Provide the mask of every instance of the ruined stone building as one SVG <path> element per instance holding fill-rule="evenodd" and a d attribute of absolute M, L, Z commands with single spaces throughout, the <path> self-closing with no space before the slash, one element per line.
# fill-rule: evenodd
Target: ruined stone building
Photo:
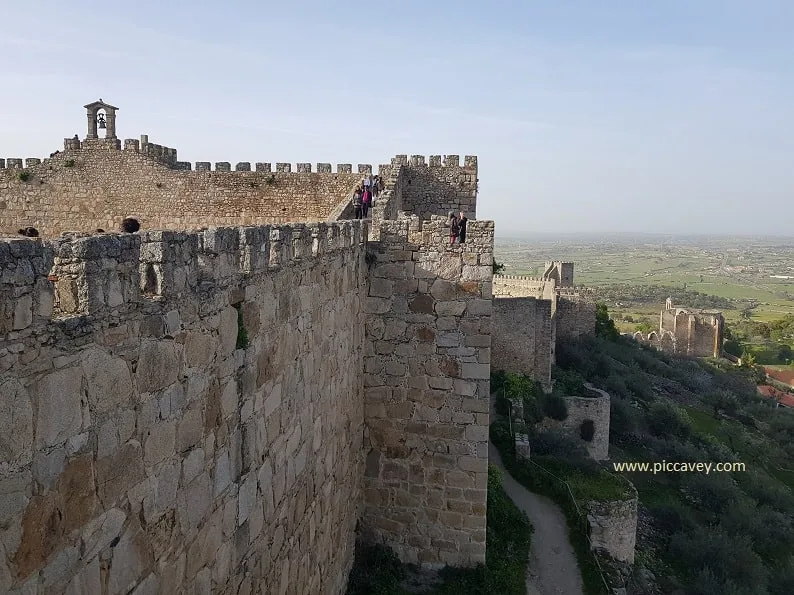
<path fill-rule="evenodd" d="M 651 345 L 667 353 L 695 357 L 721 357 L 724 340 L 724 318 L 721 312 L 714 310 L 691 309 L 673 306 L 672 298 L 667 298 L 664 309 L 660 313 L 659 332 L 652 332 L 645 336 L 639 331 L 633 334 L 635 340 Z"/>
<path fill-rule="evenodd" d="M 574 265 L 569 262 L 547 262 L 542 277 L 534 277 L 507 275 L 495 275 L 493 279 L 494 306 L 493 327 L 494 335 L 500 337 L 493 344 L 492 362 L 494 369 L 527 374 L 542 382 L 548 389 L 551 385 L 551 368 L 555 361 L 555 347 L 558 340 L 577 337 L 583 334 L 593 334 L 595 329 L 595 303 L 586 292 L 574 287 L 573 275 Z"/>
<path fill-rule="evenodd" d="M 64 140 L 64 149 L 45 159 L 0 158 L 0 304 L 0 593 L 194 593 L 341 594 L 352 564 L 355 535 L 391 545 L 403 560 L 431 567 L 472 565 L 485 561 L 494 222 L 476 220 L 477 157 L 399 155 L 377 169 L 387 182 L 369 221 L 351 220 L 351 191 L 372 166 L 271 163 L 184 163 L 175 150 L 147 141 L 117 139 L 117 107 L 100 101 L 86 105 L 88 135 Z M 470 218 L 466 244 L 449 246 L 445 220 L 448 210 L 466 211 Z M 98 227 L 113 232 L 125 216 L 140 220 L 140 233 L 97 233 Z M 18 228 L 36 226 L 41 238 L 19 237 Z"/>

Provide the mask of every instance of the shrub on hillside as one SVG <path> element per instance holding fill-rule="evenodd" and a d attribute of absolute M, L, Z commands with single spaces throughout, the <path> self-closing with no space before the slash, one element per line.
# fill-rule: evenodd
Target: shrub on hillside
<path fill-rule="evenodd" d="M 746 536 L 732 536 L 715 527 L 708 527 L 698 531 L 675 534 L 671 540 L 669 551 L 673 556 L 697 572 L 705 569 L 711 572 L 714 579 L 723 582 L 730 581 L 740 588 L 755 588 L 754 593 L 763 593 L 767 580 L 767 572 L 761 559 L 753 550 L 751 539 Z"/>
<path fill-rule="evenodd" d="M 708 454 L 706 450 L 689 441 L 683 441 L 675 437 L 667 438 L 658 438 L 644 434 L 640 435 L 641 440 L 640 444 L 648 451 L 649 455 L 654 460 L 659 460 L 689 462 L 705 461 L 709 460 Z"/>
<path fill-rule="evenodd" d="M 754 550 L 764 559 L 785 562 L 791 554 L 794 547 L 794 523 L 791 516 L 774 510 L 767 506 L 757 507 L 754 503 L 743 501 L 731 505 L 720 519 L 720 525 L 728 533 L 734 535 L 746 535 L 752 538 Z"/>
<path fill-rule="evenodd" d="M 791 595 L 792 591 L 792 585 L 794 585 L 794 558 L 791 558 L 788 563 L 782 567 L 771 577 L 768 589 L 770 595 Z"/>
<path fill-rule="evenodd" d="M 650 431 L 654 436 L 661 437 L 676 437 L 681 439 L 685 439 L 689 437 L 691 433 L 691 426 L 684 413 L 674 406 L 667 403 L 658 402 L 651 405 L 646 414 L 646 423 Z"/>
<path fill-rule="evenodd" d="M 653 401 L 655 397 L 652 387 L 647 376 L 639 368 L 632 366 L 632 369 L 625 374 L 625 382 L 626 386 L 631 392 L 635 398 L 645 402 Z"/>
<path fill-rule="evenodd" d="M 758 585 L 752 587 L 740 586 L 730 579 L 721 579 L 715 573 L 706 567 L 697 572 L 692 583 L 686 592 L 690 595 L 765 595 L 768 593 L 761 587 L 760 591 Z"/>
<path fill-rule="evenodd" d="M 586 459 L 588 455 L 586 448 L 579 439 L 559 430 L 541 430 L 530 434 L 529 439 L 531 452 L 533 456 L 554 456 L 568 461 Z"/>
<path fill-rule="evenodd" d="M 736 481 L 745 493 L 756 500 L 759 505 L 766 505 L 775 510 L 794 516 L 794 493 L 788 488 L 772 478 L 766 472 L 754 470 L 744 473 L 735 473 Z"/>
<path fill-rule="evenodd" d="M 739 501 L 742 497 L 742 493 L 728 473 L 712 473 L 708 475 L 700 473 L 685 473 L 681 482 L 681 488 L 689 501 L 702 511 L 712 514 L 720 514 Z"/>
<path fill-rule="evenodd" d="M 551 394 L 549 395 L 545 395 L 542 402 L 542 409 L 545 416 L 558 421 L 564 421 L 568 415 L 567 405 L 564 399 L 558 395 Z"/>
<path fill-rule="evenodd" d="M 630 399 L 634 396 L 629 389 L 623 376 L 618 373 L 611 373 L 599 384 L 612 396 L 624 399 Z"/>
<path fill-rule="evenodd" d="M 586 392 L 584 386 L 584 378 L 575 370 L 567 370 L 556 368 L 553 371 L 554 386 L 553 387 L 553 393 L 560 396 L 583 396 Z"/>
<path fill-rule="evenodd" d="M 613 436 L 619 436 L 631 433 L 636 429 L 639 414 L 635 408 L 631 406 L 629 402 L 620 398 L 612 398 L 610 406 L 610 434 Z"/>
<path fill-rule="evenodd" d="M 654 527 L 664 533 L 666 537 L 670 537 L 675 534 L 681 532 L 685 533 L 694 530 L 699 526 L 697 520 L 691 509 L 678 501 L 672 500 L 671 501 L 649 505 L 648 510 L 654 520 Z"/>
<path fill-rule="evenodd" d="M 544 417 L 542 407 L 538 399 L 534 397 L 525 397 L 523 400 L 523 419 L 527 424 L 534 425 L 542 421 Z"/>

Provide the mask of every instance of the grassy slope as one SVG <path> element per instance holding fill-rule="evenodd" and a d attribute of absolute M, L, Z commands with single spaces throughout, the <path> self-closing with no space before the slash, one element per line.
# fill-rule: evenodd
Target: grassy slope
<path fill-rule="evenodd" d="M 794 413 L 771 409 L 754 397 L 754 385 L 742 379 L 737 372 L 727 373 L 693 362 L 678 360 L 626 343 L 614 344 L 596 338 L 558 349 L 558 364 L 570 370 L 575 370 L 612 393 L 611 457 L 613 461 L 744 461 L 749 469 L 746 473 L 700 475 L 694 474 L 626 474 L 638 490 L 641 502 L 650 515 L 653 536 L 641 535 L 638 542 L 638 559 L 655 570 L 666 590 L 689 583 L 691 593 L 709 593 L 711 588 L 734 593 L 774 594 L 786 592 L 790 575 L 786 565 L 794 551 L 794 472 L 794 455 L 789 448 L 794 434 Z M 711 396 L 721 391 L 731 393 L 737 404 L 733 417 L 715 416 Z"/>

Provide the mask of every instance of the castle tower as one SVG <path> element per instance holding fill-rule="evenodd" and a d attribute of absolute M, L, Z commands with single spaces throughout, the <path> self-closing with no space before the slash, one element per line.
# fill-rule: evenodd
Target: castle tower
<path fill-rule="evenodd" d="M 543 278 L 546 279 L 555 279 L 557 287 L 573 287 L 574 283 L 573 284 L 574 263 L 570 262 L 555 261 L 545 262 Z"/>
<path fill-rule="evenodd" d="M 103 123 L 106 130 L 106 139 L 117 139 L 115 126 L 116 112 L 119 108 L 103 102 L 101 98 L 98 101 L 85 105 L 87 112 L 88 130 L 86 139 L 98 139 L 98 124 Z M 105 114 L 99 114 L 101 109 Z"/>

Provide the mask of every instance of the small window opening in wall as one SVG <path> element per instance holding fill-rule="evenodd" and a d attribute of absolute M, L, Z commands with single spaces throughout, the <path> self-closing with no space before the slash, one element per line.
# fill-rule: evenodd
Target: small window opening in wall
<path fill-rule="evenodd" d="M 157 277 L 156 273 L 152 264 L 148 264 L 146 268 L 145 275 L 143 291 L 144 294 L 157 294 Z"/>
<path fill-rule="evenodd" d="M 592 442 L 595 432 L 595 428 L 593 420 L 585 420 L 580 426 L 580 434 L 581 438 L 587 442 Z"/>
<path fill-rule="evenodd" d="M 236 349 L 244 349 L 248 347 L 249 343 L 249 337 L 243 321 L 242 307 L 242 303 L 238 303 L 233 306 L 237 311 L 238 333 L 236 343 Z"/>

